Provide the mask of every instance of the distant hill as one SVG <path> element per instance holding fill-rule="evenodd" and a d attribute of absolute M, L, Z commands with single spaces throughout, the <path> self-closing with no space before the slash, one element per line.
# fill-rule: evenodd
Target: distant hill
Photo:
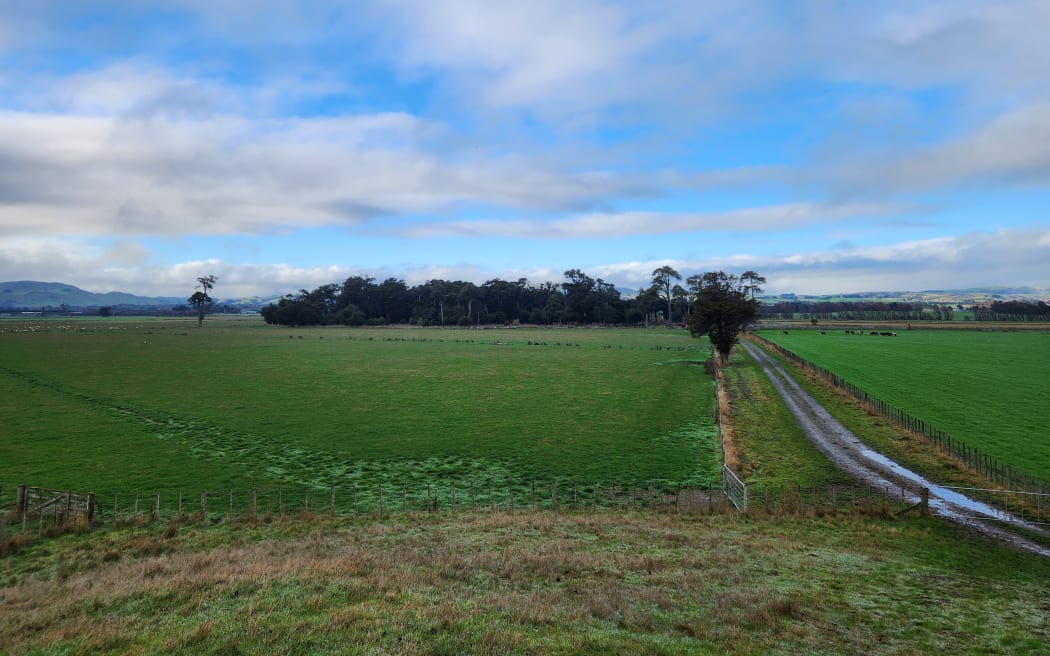
<path fill-rule="evenodd" d="M 1018 287 L 986 287 L 949 290 L 901 291 L 892 292 L 884 291 L 819 295 L 785 294 L 762 297 L 763 302 L 772 303 L 783 301 L 820 302 L 897 302 L 920 303 L 959 304 L 966 306 L 977 304 L 988 304 L 993 301 L 1018 300 L 1050 300 L 1050 289 L 1025 286 Z"/>
<path fill-rule="evenodd" d="M 166 297 L 146 297 L 120 292 L 96 293 L 86 291 L 72 285 L 61 283 L 29 281 L 0 282 L 0 308 L 33 308 L 69 306 L 74 307 L 131 306 L 172 306 L 186 303 L 186 298 Z"/>

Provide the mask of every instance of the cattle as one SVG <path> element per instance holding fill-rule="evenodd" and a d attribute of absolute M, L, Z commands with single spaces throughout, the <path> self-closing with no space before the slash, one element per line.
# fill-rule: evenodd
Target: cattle
<path fill-rule="evenodd" d="M 787 335 L 790 333 L 786 330 L 784 330 L 781 332 L 785 335 Z"/>
<path fill-rule="evenodd" d="M 819 333 L 821 335 L 826 335 L 826 331 L 822 330 L 820 330 Z"/>

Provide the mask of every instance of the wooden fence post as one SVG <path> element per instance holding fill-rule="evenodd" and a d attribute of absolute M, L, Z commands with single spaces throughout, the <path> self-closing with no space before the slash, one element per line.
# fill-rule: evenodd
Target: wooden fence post
<path fill-rule="evenodd" d="M 330 517 L 335 517 L 335 487 L 334 485 L 330 487 L 330 498 L 329 513 Z"/>
<path fill-rule="evenodd" d="M 206 521 L 207 519 L 207 495 L 206 491 L 202 490 L 200 497 L 200 504 L 202 519 Z"/>

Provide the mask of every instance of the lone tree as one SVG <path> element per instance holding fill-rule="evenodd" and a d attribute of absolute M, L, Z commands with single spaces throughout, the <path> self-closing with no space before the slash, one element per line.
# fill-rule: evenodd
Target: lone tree
<path fill-rule="evenodd" d="M 743 291 L 749 294 L 752 299 L 764 290 L 759 286 L 767 282 L 766 278 L 751 270 L 749 270 L 740 275 L 740 279 Z"/>
<path fill-rule="evenodd" d="M 195 291 L 188 299 L 189 304 L 197 310 L 198 316 L 198 327 L 201 327 L 205 317 L 206 311 L 212 306 L 212 299 L 208 293 L 214 286 L 217 281 L 216 276 L 212 275 L 202 276 L 197 278 L 198 284 Z"/>
<path fill-rule="evenodd" d="M 651 282 L 654 288 L 658 289 L 662 297 L 666 302 L 667 308 L 666 323 L 672 324 L 672 301 L 674 294 L 675 280 L 681 280 L 681 276 L 678 271 L 670 266 L 664 266 L 653 270 Z"/>
<path fill-rule="evenodd" d="M 687 320 L 687 326 L 694 337 L 707 335 L 718 353 L 722 364 L 727 364 L 732 347 L 737 343 L 740 330 L 757 320 L 759 302 L 749 295 L 750 287 L 745 285 L 743 279 L 720 271 L 706 273 L 697 281 L 696 298 L 692 310 Z"/>

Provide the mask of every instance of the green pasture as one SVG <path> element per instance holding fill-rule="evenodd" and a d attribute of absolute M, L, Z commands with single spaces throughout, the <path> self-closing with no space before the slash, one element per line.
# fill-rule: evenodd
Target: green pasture
<path fill-rule="evenodd" d="M 846 334 L 843 330 L 829 330 L 823 335 L 816 330 L 792 330 L 786 335 L 779 331 L 762 331 L 759 335 L 834 373 L 876 397 L 1022 471 L 1038 477 L 1050 478 L 1050 440 L 1045 429 L 1050 423 L 1050 406 L 1046 392 L 1050 389 L 1050 332 L 1013 332 L 925 330 L 902 330 L 894 337 Z"/>
<path fill-rule="evenodd" d="M 0 321 L 0 413 L 5 437 L 0 442 L 0 483 L 101 491 L 201 490 L 283 485 L 323 488 L 386 484 L 417 489 L 429 483 L 561 481 L 633 485 L 706 485 L 718 477 L 719 449 L 712 418 L 713 382 L 698 364 L 707 358 L 707 345 L 674 330 L 534 329 L 472 330 L 413 329 L 281 328 L 264 325 L 260 318 L 212 318 L 199 330 L 194 321 L 162 319 Z"/>

